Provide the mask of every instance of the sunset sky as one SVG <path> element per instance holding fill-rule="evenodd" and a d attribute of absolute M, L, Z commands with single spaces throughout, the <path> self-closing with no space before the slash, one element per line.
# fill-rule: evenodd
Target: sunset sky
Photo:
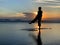
<path fill-rule="evenodd" d="M 54 19 L 52 18 L 57 19 L 59 19 L 60 17 L 60 0 L 0 0 L 0 17 L 17 17 L 26 18 L 30 18 L 28 17 L 32 18 L 36 16 L 36 12 L 38 11 L 38 7 L 41 6 L 42 7 L 43 15 L 43 19 Z"/>

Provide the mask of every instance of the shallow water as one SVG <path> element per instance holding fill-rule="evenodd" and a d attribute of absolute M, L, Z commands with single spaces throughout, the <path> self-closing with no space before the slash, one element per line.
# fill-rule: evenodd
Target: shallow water
<path fill-rule="evenodd" d="M 30 36 L 33 35 L 36 37 L 37 37 L 38 33 L 38 28 L 37 23 L 32 24 L 24 23 L 0 23 L 0 45 L 38 45 L 35 43 L 37 43 L 33 38 L 33 37 Z M 60 45 L 60 23 L 42 23 L 41 28 L 41 38 L 43 45 Z"/>

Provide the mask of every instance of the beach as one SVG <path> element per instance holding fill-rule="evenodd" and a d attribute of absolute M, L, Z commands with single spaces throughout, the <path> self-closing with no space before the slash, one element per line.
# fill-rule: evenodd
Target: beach
<path fill-rule="evenodd" d="M 38 27 L 37 23 L 31 24 L 19 22 L 17 23 L 0 23 L 0 45 L 37 45 L 37 43 L 33 38 L 31 35 L 34 35 L 36 38 L 38 34 Z M 41 30 L 40 28 L 41 33 L 40 37 L 41 35 L 41 40 L 43 45 L 60 45 L 60 23 L 42 23 L 41 26 Z"/>

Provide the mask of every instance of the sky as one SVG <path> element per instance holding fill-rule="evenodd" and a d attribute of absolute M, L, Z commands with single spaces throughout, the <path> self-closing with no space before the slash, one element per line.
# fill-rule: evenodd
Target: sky
<path fill-rule="evenodd" d="M 52 18 L 57 19 L 58 18 L 59 20 L 60 16 L 60 0 L 0 0 L 0 17 L 16 17 L 25 18 L 29 19 L 30 17 L 30 19 L 35 17 L 36 15 L 36 13 L 33 13 L 38 11 L 38 7 L 41 6 L 42 7 L 43 15 L 43 19 L 54 19 Z"/>

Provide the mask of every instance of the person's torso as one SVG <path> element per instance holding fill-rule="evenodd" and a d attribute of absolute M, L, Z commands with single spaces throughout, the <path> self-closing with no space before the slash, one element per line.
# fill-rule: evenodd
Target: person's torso
<path fill-rule="evenodd" d="M 38 18 L 40 18 L 42 17 L 42 11 L 38 11 L 38 16 L 37 14 Z"/>

